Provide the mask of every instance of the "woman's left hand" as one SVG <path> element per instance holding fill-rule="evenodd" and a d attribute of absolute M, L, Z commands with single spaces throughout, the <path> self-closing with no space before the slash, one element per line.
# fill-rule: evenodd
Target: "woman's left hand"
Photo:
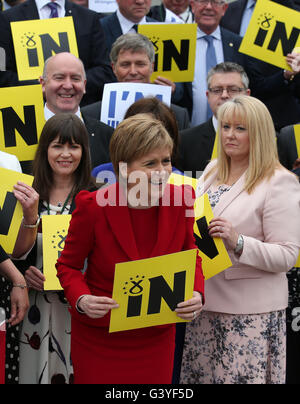
<path fill-rule="evenodd" d="M 24 318 L 29 307 L 29 301 L 27 289 L 25 287 L 24 289 L 19 287 L 13 287 L 10 295 L 11 299 L 11 316 L 9 320 L 7 321 L 12 325 L 10 326 L 14 326 L 20 323 Z M 25 279 L 20 283 L 25 285 Z"/>
<path fill-rule="evenodd" d="M 35 224 L 37 220 L 38 213 L 39 195 L 32 187 L 24 183 L 19 181 L 14 187 L 14 195 L 19 202 L 21 203 L 23 211 L 24 221 L 27 224 Z"/>
<path fill-rule="evenodd" d="M 217 217 L 217 218 L 212 219 L 208 227 L 210 237 L 217 237 L 221 238 L 225 241 L 226 241 L 229 248 L 231 249 L 235 249 L 236 247 L 239 235 L 235 230 L 230 222 L 225 219 L 221 217 Z"/>
<path fill-rule="evenodd" d="M 194 320 L 201 312 L 203 307 L 202 302 L 202 297 L 200 293 L 194 290 L 193 294 L 193 298 L 184 302 L 179 303 L 176 308 L 175 311 L 181 319 L 186 320 Z"/>

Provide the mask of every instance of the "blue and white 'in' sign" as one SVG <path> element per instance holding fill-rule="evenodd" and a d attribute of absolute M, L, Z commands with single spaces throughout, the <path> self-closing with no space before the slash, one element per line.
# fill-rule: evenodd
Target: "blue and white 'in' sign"
<path fill-rule="evenodd" d="M 122 121 L 127 110 L 132 104 L 142 98 L 154 96 L 169 106 L 171 103 L 171 87 L 152 84 L 132 83 L 111 83 L 105 85 L 103 95 L 101 113 L 101 121 L 114 128 Z"/>

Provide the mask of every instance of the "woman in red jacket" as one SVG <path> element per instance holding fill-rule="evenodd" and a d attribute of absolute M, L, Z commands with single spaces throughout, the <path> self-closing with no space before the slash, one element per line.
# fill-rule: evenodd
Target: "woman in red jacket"
<path fill-rule="evenodd" d="M 71 352 L 74 369 L 75 383 L 171 383 L 175 341 L 175 324 L 113 333 L 109 334 L 108 330 L 110 311 L 118 307 L 118 302 L 111 300 L 116 263 L 126 262 L 174 253 L 195 248 L 193 229 L 194 218 L 190 211 L 193 210 L 193 197 L 191 188 L 166 185 L 171 171 L 171 158 L 173 142 L 162 124 L 147 115 L 140 114 L 123 121 L 115 131 L 110 144 L 111 157 L 119 182 L 92 194 L 83 192 L 78 195 L 64 250 L 57 264 L 58 276 L 71 306 L 72 320 L 72 341 Z M 178 304 L 176 311 L 179 317 L 186 320 L 193 320 L 201 312 L 204 289 L 204 280 L 201 267 L 201 258 L 197 257 L 194 292 L 192 299 Z M 167 191 L 171 201 L 166 207 L 162 200 Z M 86 257 L 88 260 L 87 270 L 83 276 L 82 271 Z M 183 201 L 181 206 L 177 206 L 178 196 Z M 186 204 L 189 195 L 188 207 Z"/>

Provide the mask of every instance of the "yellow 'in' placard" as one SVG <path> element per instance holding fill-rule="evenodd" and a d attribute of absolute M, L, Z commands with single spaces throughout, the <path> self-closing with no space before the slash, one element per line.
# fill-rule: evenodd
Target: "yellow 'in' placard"
<path fill-rule="evenodd" d="M 13 191 L 13 186 L 19 181 L 31 186 L 33 182 L 33 177 L 31 176 L 20 173 L 2 168 L 0 168 L 0 244 L 8 254 L 12 254 L 19 231 L 22 220 L 23 214 L 22 206 L 21 205 L 14 196 Z"/>
<path fill-rule="evenodd" d="M 196 24 L 142 24 L 138 26 L 138 32 L 149 38 L 153 45 L 155 50 L 155 61 L 154 72 L 150 80 L 154 81 L 158 76 L 162 76 L 176 82 L 192 82 L 194 78 L 196 46 L 197 26 Z"/>
<path fill-rule="evenodd" d="M 11 27 L 16 59 L 18 75 L 20 81 L 25 80 L 33 80 L 37 79 L 42 75 L 44 64 L 47 59 L 55 54 L 63 52 L 68 52 L 73 54 L 78 57 L 78 50 L 73 19 L 72 17 L 65 17 L 63 18 L 55 18 L 39 20 L 22 21 L 12 22 Z"/>
<path fill-rule="evenodd" d="M 296 48 L 300 46 L 300 24 L 299 11 L 280 5 L 272 1 L 261 0 L 257 0 L 255 8 L 247 30 L 240 47 L 239 51 L 256 58 L 284 69 L 292 70 L 286 61 L 286 55 L 291 52 Z"/>
<path fill-rule="evenodd" d="M 169 324 L 186 321 L 178 317 L 176 312 L 174 311 L 178 303 L 188 300 L 193 296 L 197 249 L 141 260 L 118 264 L 116 265 L 113 292 L 112 298 L 119 304 L 119 308 L 112 310 L 109 331 L 112 332 L 143 328 L 158 325 Z"/>
<path fill-rule="evenodd" d="M 41 85 L 34 85 L 32 86 L 27 86 L 0 88 L 0 150 L 16 156 L 21 162 L 33 160 L 36 152 L 40 136 L 45 123 L 44 112 L 44 103 Z"/>
<path fill-rule="evenodd" d="M 208 233 L 208 224 L 213 218 L 213 212 L 209 200 L 208 195 L 205 193 L 202 197 L 197 199 L 195 205 L 195 217 L 194 232 L 196 239 L 196 244 L 199 249 L 199 254 L 202 259 L 202 266 L 204 275 L 206 280 L 214 276 L 233 265 L 231 261 L 224 244 L 221 238 L 211 238 Z"/>
<path fill-rule="evenodd" d="M 51 215 L 42 217 L 43 241 L 43 272 L 46 279 L 44 285 L 44 289 L 54 291 L 58 290 L 62 290 L 60 283 L 56 275 L 57 273 L 55 265 L 60 255 L 63 250 L 68 232 L 70 222 L 71 218 L 71 215 Z"/>

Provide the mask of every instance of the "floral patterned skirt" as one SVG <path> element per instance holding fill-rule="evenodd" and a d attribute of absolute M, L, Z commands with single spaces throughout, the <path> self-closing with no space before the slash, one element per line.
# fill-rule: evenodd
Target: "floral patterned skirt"
<path fill-rule="evenodd" d="M 245 315 L 235 315 L 203 311 L 195 321 L 187 324 L 180 382 L 184 384 L 285 384 L 286 358 L 286 319 L 285 310 L 265 314 Z"/>
<path fill-rule="evenodd" d="M 29 294 L 30 302 L 30 307 L 23 322 L 20 334 L 20 366 L 19 384 L 68 384 L 73 382 L 73 369 L 71 361 L 71 317 L 69 312 L 67 303 L 62 292 L 46 292 L 42 293 L 31 290 Z"/>

